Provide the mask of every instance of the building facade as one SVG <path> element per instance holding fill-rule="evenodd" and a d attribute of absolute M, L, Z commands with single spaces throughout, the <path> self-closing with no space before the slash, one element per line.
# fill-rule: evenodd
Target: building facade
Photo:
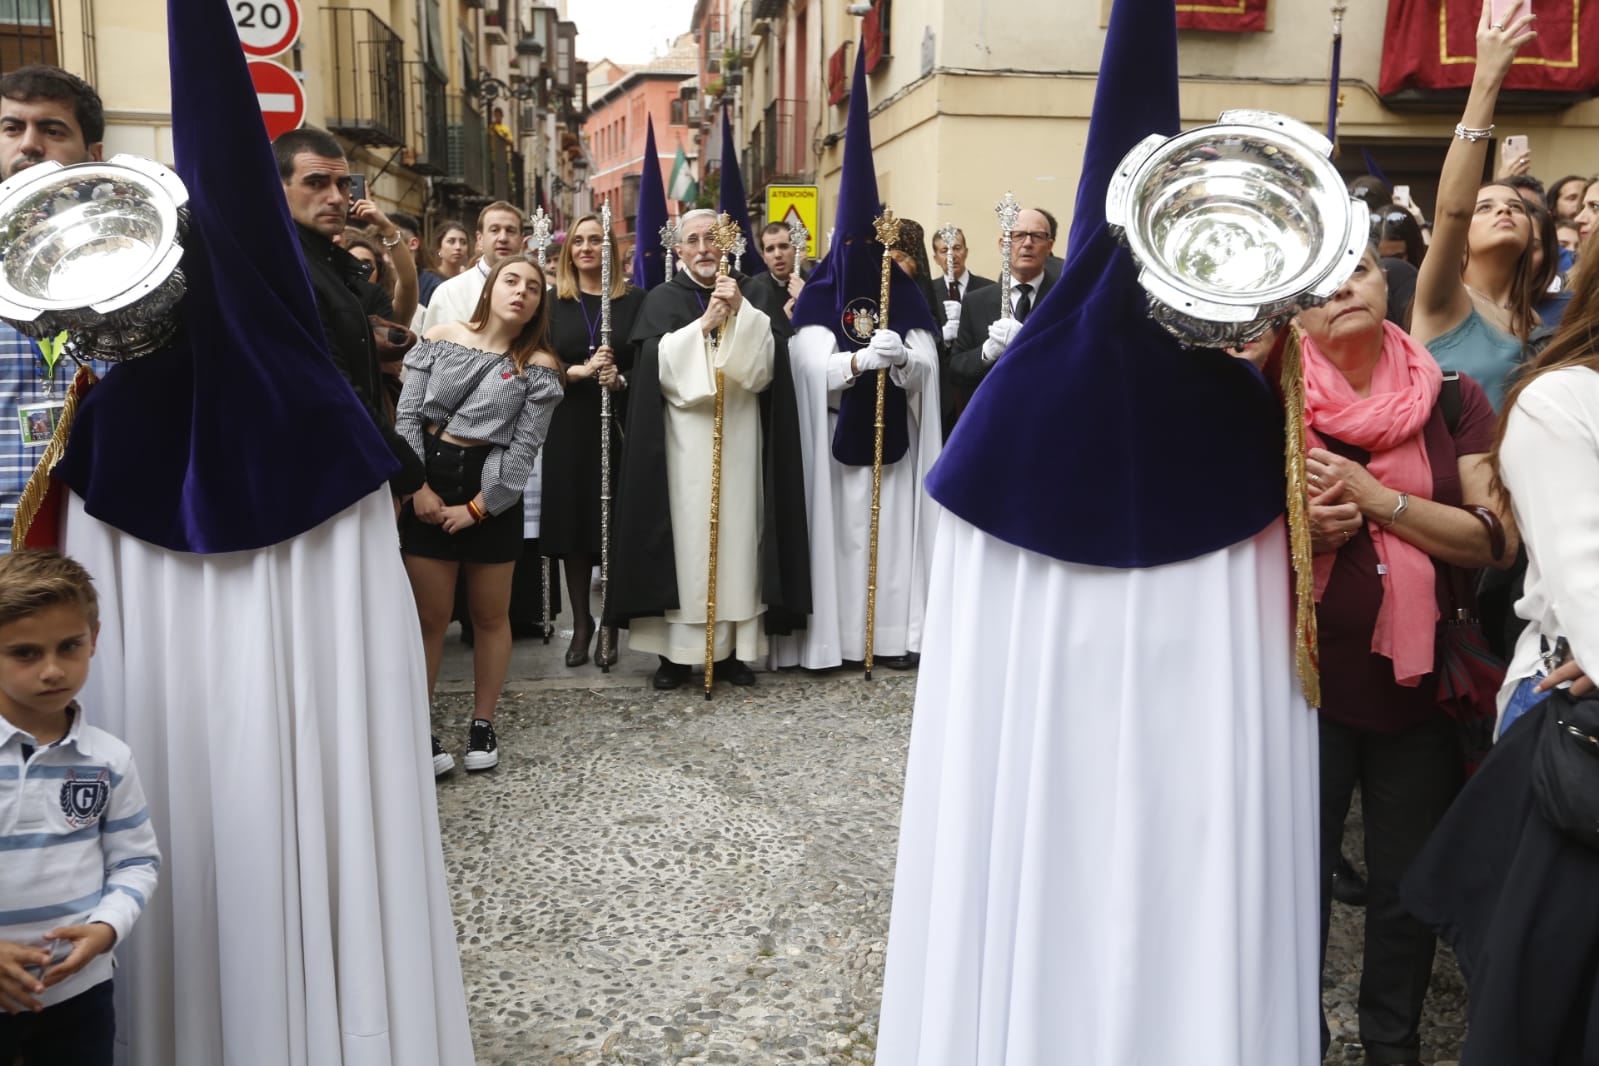
<path fill-rule="evenodd" d="M 354 171 L 368 175 L 370 194 L 384 209 L 415 213 L 429 230 L 448 217 L 473 222 L 480 207 L 495 200 L 509 200 L 528 210 L 544 204 L 558 225 L 587 206 L 581 115 L 586 108 L 584 70 L 576 56 L 577 26 L 565 17 L 565 0 L 337 0 L 315 5 L 299 0 L 300 32 L 291 48 L 270 60 L 292 70 L 305 94 L 307 123 L 328 128 L 345 144 Z M 28 62 L 55 63 L 95 84 L 107 107 L 106 153 L 128 152 L 172 163 L 165 0 L 0 0 L 0 72 Z"/>
<path fill-rule="evenodd" d="M 880 194 L 899 216 L 917 219 L 928 232 L 947 221 L 965 228 L 972 251 L 972 269 L 991 276 L 999 264 L 994 204 L 1009 190 L 1025 205 L 1045 207 L 1061 220 L 1060 252 L 1070 222 L 1111 0 L 1070 0 L 1021 8 L 988 0 L 878 0 L 851 4 L 813 0 L 697 0 L 691 21 L 701 45 L 703 167 L 719 166 L 719 108 L 730 108 L 753 219 L 761 221 L 767 183 L 813 183 L 821 186 L 821 242 L 831 226 L 843 153 L 842 137 L 855 47 L 867 39 L 873 136 Z M 1320 130 L 1327 121 L 1332 19 L 1328 5 L 1270 0 L 1263 32 L 1233 33 L 1183 30 L 1180 34 L 1181 109 L 1184 126 L 1202 125 L 1232 108 L 1261 108 L 1289 114 Z M 1409 184 L 1413 198 L 1429 214 L 1438 172 L 1464 98 L 1444 92 L 1412 94 L 1399 111 L 1381 98 L 1377 90 L 1385 40 L 1381 7 L 1352 5 L 1344 24 L 1337 163 L 1350 176 L 1365 172 L 1368 155 L 1394 184 Z M 1524 93 L 1501 111 L 1498 133 L 1528 135 L 1534 173 L 1547 179 L 1599 171 L 1599 100 Z"/>

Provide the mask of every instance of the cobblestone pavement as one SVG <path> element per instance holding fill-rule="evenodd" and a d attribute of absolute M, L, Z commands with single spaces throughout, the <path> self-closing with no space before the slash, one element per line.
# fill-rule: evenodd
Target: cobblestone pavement
<path fill-rule="evenodd" d="M 761 674 L 753 690 L 720 686 L 709 703 L 697 687 L 659 694 L 647 686 L 654 659 L 627 653 L 608 676 L 590 666 L 563 667 L 568 628 L 550 645 L 518 641 L 497 724 L 503 758 L 497 770 L 469 776 L 459 769 L 438 783 L 444 843 L 479 1063 L 487 1066 L 694 1063 L 849 1065 L 873 1060 L 902 780 L 916 675 L 881 671 L 869 685 L 854 672 Z M 1361 912 L 1336 905 L 1325 991 L 1335 1037 L 1329 1063 L 1361 1063 L 1355 1023 Z M 1452 960 L 1441 951 L 1423 1034 L 1425 1062 L 1454 1060 L 1463 1031 L 1463 988 Z M 459 758 L 470 710 L 470 652 L 451 638 L 441 677 L 433 724 Z M 1345 847 L 1359 855 L 1358 822 Z"/>

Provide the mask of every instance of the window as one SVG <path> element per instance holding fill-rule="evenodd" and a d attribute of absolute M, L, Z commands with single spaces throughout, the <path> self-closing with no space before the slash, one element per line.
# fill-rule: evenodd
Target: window
<path fill-rule="evenodd" d="M 30 64 L 57 65 L 58 59 L 52 16 L 51 0 L 0 0 L 0 71 L 8 71 Z"/>
<path fill-rule="evenodd" d="M 682 126 L 686 125 L 686 112 L 685 101 L 680 97 L 670 102 L 670 124 L 676 126 Z"/>

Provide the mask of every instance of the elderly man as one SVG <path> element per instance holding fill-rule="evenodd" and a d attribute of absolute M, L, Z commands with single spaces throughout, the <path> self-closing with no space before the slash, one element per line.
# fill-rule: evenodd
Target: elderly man
<path fill-rule="evenodd" d="M 469 320 L 476 307 L 489 273 L 500 260 L 522 250 L 525 219 L 521 210 L 506 201 L 496 201 L 483 208 L 478 217 L 475 240 L 477 263 L 437 286 L 412 327 L 420 334 L 436 324 Z"/>
<path fill-rule="evenodd" d="M 8 178 L 39 162 L 53 161 L 68 165 L 100 160 L 105 119 L 100 97 L 87 82 L 57 67 L 27 65 L 0 77 L 0 177 Z M 60 338 L 35 341 L 0 322 L 0 512 L 0 553 L 10 549 L 12 526 L 19 497 L 49 440 L 75 370 L 70 360 L 62 367 Z"/>
<path fill-rule="evenodd" d="M 1013 317 L 1007 319 L 1000 317 L 1002 288 L 997 284 L 980 289 L 962 302 L 959 331 L 954 342 L 950 363 L 952 381 L 955 387 L 969 395 L 1003 354 L 1027 317 L 1053 284 L 1058 272 L 1047 268 L 1047 261 L 1053 252 L 1054 240 L 1048 216 L 1039 209 L 1026 209 L 1019 213 L 1015 228 L 1010 235 L 1012 244 L 1010 291 Z"/>
<path fill-rule="evenodd" d="M 796 251 L 788 224 L 774 221 L 763 228 L 760 239 L 762 256 L 768 268 L 767 285 L 776 290 L 782 298 L 784 314 L 792 319 L 795 303 L 805 284 L 801 276 L 801 264 L 796 263 Z"/>
<path fill-rule="evenodd" d="M 766 655 L 767 611 L 808 613 L 809 586 L 804 529 L 803 480 L 785 343 L 775 335 L 771 317 L 746 290 L 766 281 L 717 276 L 721 254 L 711 239 L 715 213 L 698 209 L 682 217 L 676 254 L 685 269 L 649 293 L 633 335 L 640 348 L 631 380 L 627 438 L 619 489 L 608 609 L 611 621 L 631 628 L 630 647 L 659 655 L 656 688 L 677 688 L 705 658 L 709 589 L 711 474 L 718 376 L 723 381 L 714 675 L 738 686 L 755 683 L 748 662 Z"/>

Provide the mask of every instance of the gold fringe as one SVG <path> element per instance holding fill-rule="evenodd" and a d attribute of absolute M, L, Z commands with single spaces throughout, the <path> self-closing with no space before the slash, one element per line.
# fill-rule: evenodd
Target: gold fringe
<path fill-rule="evenodd" d="M 1286 440 L 1287 510 L 1295 585 L 1296 613 L 1295 634 L 1296 666 L 1306 700 L 1313 707 L 1319 707 L 1321 699 L 1319 672 L 1319 642 L 1315 610 L 1313 553 L 1308 513 L 1308 496 L 1306 474 L 1306 443 L 1304 423 L 1305 399 L 1299 327 L 1293 325 L 1284 348 L 1281 376 L 1286 418 Z"/>
<path fill-rule="evenodd" d="M 80 395 L 99 379 L 89 365 L 81 365 L 67 391 L 63 408 L 51 440 L 44 450 L 20 496 L 15 515 L 12 534 L 12 550 L 20 550 L 25 546 L 27 534 L 50 492 L 52 471 L 64 454 L 78 406 Z"/>

